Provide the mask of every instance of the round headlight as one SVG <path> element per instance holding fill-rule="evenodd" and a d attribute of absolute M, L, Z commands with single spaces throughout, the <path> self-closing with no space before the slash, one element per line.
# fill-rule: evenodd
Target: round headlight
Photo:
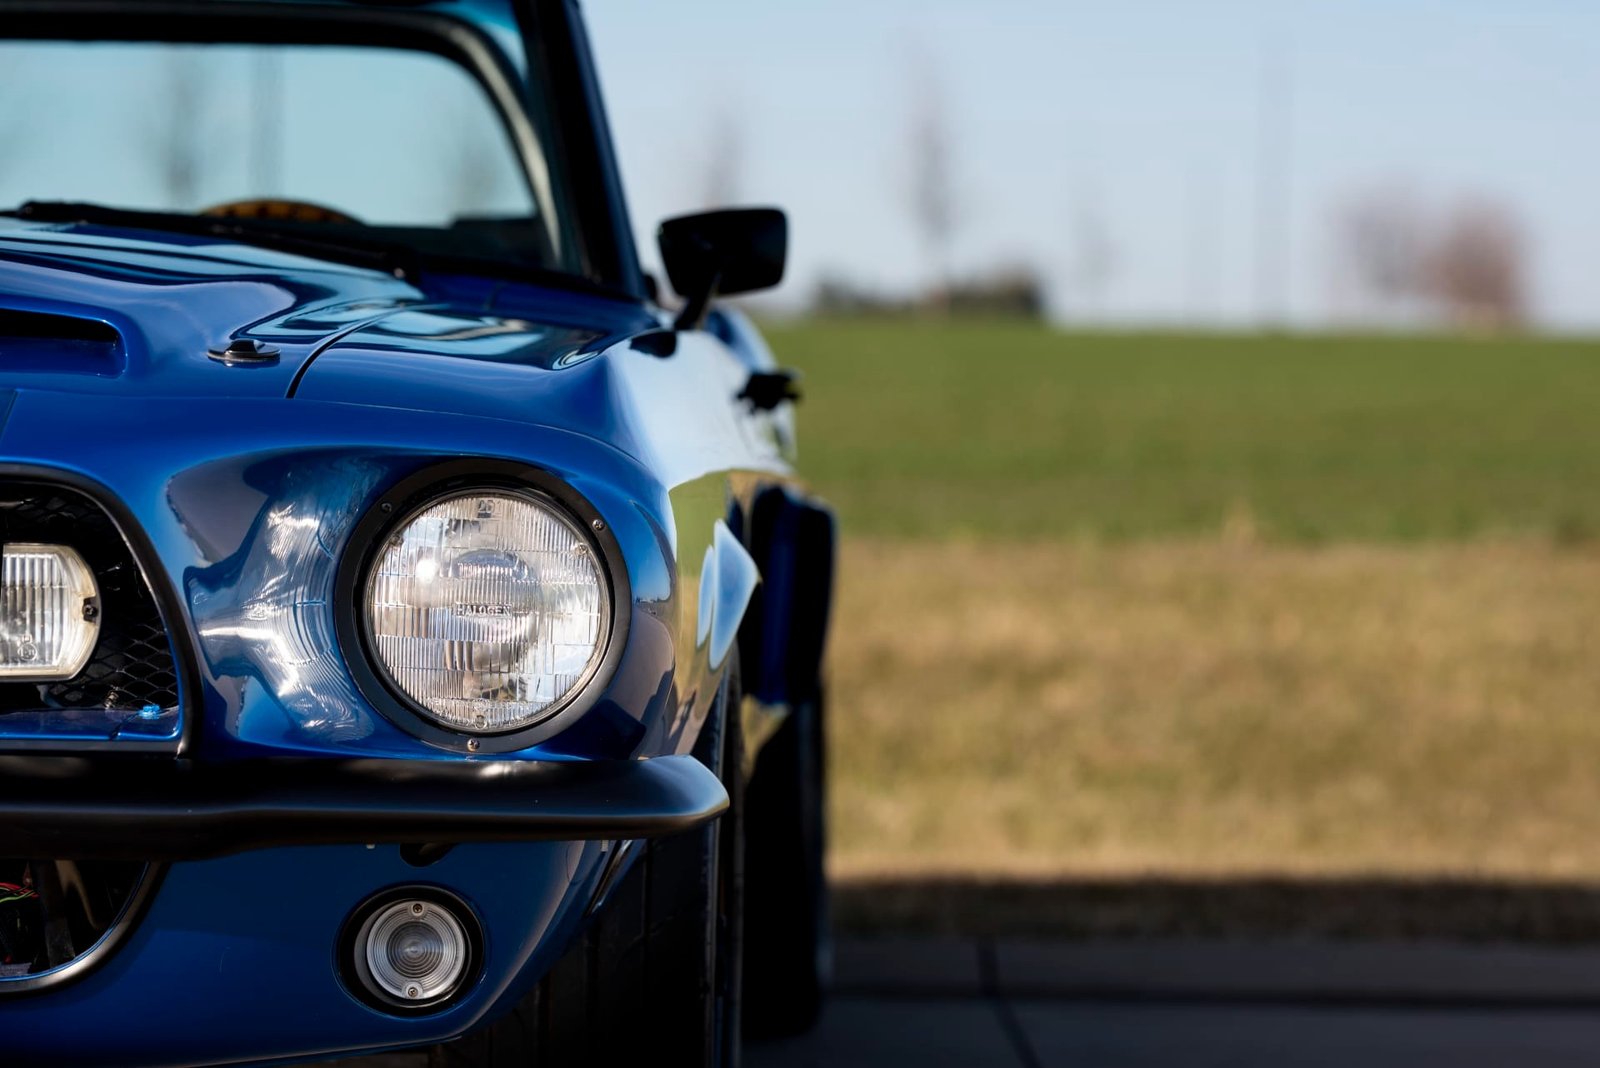
<path fill-rule="evenodd" d="M 588 681 L 603 657 L 611 610 L 605 574 L 594 543 L 564 512 L 538 498 L 510 491 L 482 491 L 451 496 L 427 504 L 403 520 L 379 548 L 366 582 L 366 620 L 374 654 L 393 686 L 439 724 L 459 732 L 487 734 L 521 730 L 545 718 Z"/>

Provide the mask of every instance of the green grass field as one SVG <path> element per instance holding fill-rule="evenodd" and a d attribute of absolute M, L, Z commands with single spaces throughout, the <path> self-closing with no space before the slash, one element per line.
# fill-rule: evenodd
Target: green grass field
<path fill-rule="evenodd" d="M 1107 335 L 1068 335 L 1026 324 L 869 321 L 778 325 L 770 334 L 780 358 L 805 372 L 801 441 L 803 468 L 836 503 L 853 534 L 894 537 L 1107 540 L 1213 536 L 1226 528 L 1274 541 L 1433 540 L 1532 535 L 1572 542 L 1600 534 L 1600 493 L 1591 492 L 1600 454 L 1600 341 Z"/>
<path fill-rule="evenodd" d="M 805 371 L 801 466 L 840 510 L 847 537 L 832 654 L 834 871 L 849 877 L 951 872 L 1014 877 L 1261 874 L 1600 878 L 1600 490 L 1600 343 L 1524 340 L 1070 335 L 1018 324 L 844 322 L 779 325 L 770 334 L 780 359 Z"/>

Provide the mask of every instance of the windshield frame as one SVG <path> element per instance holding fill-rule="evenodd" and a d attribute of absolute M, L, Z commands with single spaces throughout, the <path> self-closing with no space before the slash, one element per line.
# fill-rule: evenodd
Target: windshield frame
<path fill-rule="evenodd" d="M 572 274 L 593 285 L 637 300 L 643 289 L 630 239 L 616 233 L 614 207 L 577 194 L 587 188 L 583 155 L 595 152 L 591 87 L 558 60 L 580 41 L 571 23 L 540 16 L 553 10 L 564 17 L 564 4 L 535 4 L 517 12 L 526 57 L 525 74 L 494 40 L 487 27 L 468 20 L 473 8 L 463 4 L 448 14 L 425 7 L 364 2 L 314 3 L 281 0 L 0 0 L 0 40 L 43 41 L 116 41 L 182 44 L 347 45 L 429 52 L 456 64 L 480 85 L 504 127 L 521 172 L 563 263 L 528 265 L 542 273 Z M 601 182 L 600 200 L 619 194 L 620 182 Z"/>

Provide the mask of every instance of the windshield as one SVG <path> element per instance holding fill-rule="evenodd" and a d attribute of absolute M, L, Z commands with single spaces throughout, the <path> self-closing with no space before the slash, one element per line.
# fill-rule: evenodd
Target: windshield
<path fill-rule="evenodd" d="M 576 272 L 580 269 L 570 240 L 571 220 L 553 203 L 542 210 L 499 111 L 472 73 L 448 59 L 421 51 L 337 45 L 196 45 L 136 42 L 0 41 L 0 209 L 35 201 L 79 201 L 119 208 L 188 213 L 314 227 L 320 232 L 368 237 L 441 253 Z"/>

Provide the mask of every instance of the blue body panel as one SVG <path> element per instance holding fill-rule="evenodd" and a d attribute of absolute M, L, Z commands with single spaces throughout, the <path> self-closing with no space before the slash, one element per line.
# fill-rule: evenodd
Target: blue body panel
<path fill-rule="evenodd" d="M 530 56 L 561 52 L 566 73 L 553 102 L 568 177 L 587 193 L 578 211 L 588 274 L 570 287 L 464 273 L 391 275 L 198 235 L 0 219 L 0 312 L 46 313 L 108 324 L 117 340 L 95 345 L 0 339 L 0 465 L 6 477 L 59 477 L 89 486 L 149 542 L 146 578 L 169 605 L 168 636 L 187 663 L 166 756 L 213 766 L 285 758 L 528 761 L 625 760 L 688 753 L 706 723 L 769 560 L 782 561 L 793 547 L 750 544 L 750 514 L 763 493 L 793 492 L 791 410 L 761 411 L 737 399 L 751 372 L 774 366 L 758 334 L 736 313 L 714 309 L 705 327 L 657 344 L 669 319 L 647 300 L 576 7 L 557 0 L 395 0 L 392 12 L 423 12 L 466 23 L 496 54 L 490 76 L 510 78 L 499 107 L 535 111 Z M 411 866 L 395 845 L 297 846 L 153 866 L 133 913 L 86 960 L 40 990 L 0 987 L 0 1030 L 10 1062 L 139 1065 L 289 1061 L 443 1041 L 512 1006 L 563 953 L 614 879 L 622 842 L 461 844 L 427 867 Z M 359 523 L 388 489 L 445 462 L 533 467 L 583 498 L 614 536 L 628 587 L 626 646 L 594 703 L 556 733 L 516 752 L 477 756 L 427 743 L 365 699 L 338 640 L 336 578 Z M 467 993 L 435 1015 L 400 1017 L 368 1007 L 343 985 L 334 945 L 352 910 L 385 888 L 422 884 L 450 891 L 473 910 L 484 933 L 482 973 Z M 788 610 L 771 602 L 808 592 L 780 580 L 760 613 L 761 678 L 746 670 L 767 709 L 783 704 Z M 278 351 L 257 365 L 223 364 L 209 355 L 242 338 Z M 0 716 L 0 757 L 17 746 L 20 720 Z M 372 0 L 318 0 L 365 17 L 383 5 Z M 32 723 L 32 740 L 69 747 L 79 740 Z M 560 30 L 562 39 L 524 42 L 528 28 Z M 308 11 L 311 0 L 279 0 L 285 13 Z"/>
<path fill-rule="evenodd" d="M 437 864 L 420 871 L 404 863 L 395 847 L 323 847 L 261 851 L 217 860 L 172 865 L 130 940 L 90 975 L 58 990 L 19 998 L 0 1007 L 0 1022 L 16 1064 L 60 1063 L 135 1067 L 262 1062 L 439 1041 L 465 1030 L 498 1003 L 519 997 L 556 958 L 583 919 L 610 846 L 592 843 L 459 846 Z M 449 887 L 471 906 L 485 929 L 486 959 L 483 977 L 461 1001 L 436 1016 L 407 1019 L 379 1013 L 348 995 L 336 976 L 332 951 L 340 926 L 355 905 L 382 887 L 420 884 Z"/>
<path fill-rule="evenodd" d="M 733 400 L 759 353 L 733 348 L 708 330 L 684 334 L 670 359 L 633 346 L 630 339 L 661 324 L 645 305 L 547 289 L 442 278 L 403 283 L 383 275 L 252 249 L 154 234 L 0 224 L 0 308 L 82 315 L 111 323 L 124 341 L 114 367 L 0 366 L 0 462 L 87 478 L 129 511 L 159 557 L 151 583 L 169 588 L 183 607 L 171 637 L 194 655 L 200 692 L 183 694 L 187 758 L 208 762 L 276 756 L 360 756 L 478 760 L 422 742 L 365 702 L 352 681 L 335 635 L 333 577 L 353 527 L 385 487 L 444 459 L 508 460 L 537 467 L 566 482 L 603 516 L 620 545 L 632 596 L 627 647 L 599 702 L 566 730 L 524 751 L 491 759 L 618 760 L 688 751 L 706 718 L 757 574 L 739 539 L 741 510 L 762 486 L 790 479 L 783 424 Z M 394 846 L 278 849 L 168 867 L 130 937 L 83 976 L 19 998 L 0 997 L 0 1022 L 13 1058 L 127 1065 L 291 1059 L 436 1041 L 460 1033 L 516 998 L 557 958 L 586 915 L 616 842 L 464 845 L 427 869 L 409 867 Z M 404 1019 L 369 1009 L 343 988 L 334 968 L 334 939 L 345 917 L 371 894 L 400 883 L 440 885 L 473 905 L 487 935 L 485 974 L 469 995 L 437 1016 Z M 242 335 L 281 347 L 276 365 L 226 367 L 206 352 Z"/>

